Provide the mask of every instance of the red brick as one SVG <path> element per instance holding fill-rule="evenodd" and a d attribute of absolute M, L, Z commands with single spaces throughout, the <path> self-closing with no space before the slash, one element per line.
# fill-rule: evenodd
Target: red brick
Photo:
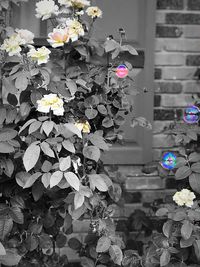
<path fill-rule="evenodd" d="M 169 24 L 200 24 L 200 14 L 188 13 L 167 13 L 166 16 L 166 23 Z"/>
<path fill-rule="evenodd" d="M 194 75 L 196 71 L 196 68 L 194 67 L 164 67 L 166 68 L 162 68 L 162 79 L 169 80 L 190 80 L 194 79 Z"/>
<path fill-rule="evenodd" d="M 184 52 L 200 52 L 200 40 L 192 39 L 174 39 L 170 38 L 172 39 L 166 39 L 166 41 L 162 40 L 160 46 L 164 46 L 163 47 L 166 51 L 170 51 L 179 52 L 177 51 Z"/>
<path fill-rule="evenodd" d="M 186 65 L 191 66 L 200 66 L 200 55 L 187 55 L 186 60 Z"/>
<path fill-rule="evenodd" d="M 183 32 L 184 37 L 189 38 L 200 38 L 200 29 L 199 25 L 184 25 L 186 26 L 182 26 Z"/>
<path fill-rule="evenodd" d="M 200 10 L 200 0 L 188 0 L 188 5 L 187 3 L 188 9 L 189 10 Z"/>
<path fill-rule="evenodd" d="M 182 0 L 157 0 L 157 9 L 176 9 L 178 10 L 183 9 L 184 5 L 184 1 Z"/>
<path fill-rule="evenodd" d="M 182 94 L 177 97 L 176 95 L 172 95 L 166 94 L 167 95 L 162 95 L 161 106 L 166 107 L 185 107 L 189 104 L 193 103 L 194 101 L 191 95 L 186 95 Z"/>
<path fill-rule="evenodd" d="M 164 188 L 164 184 L 163 180 L 159 177 L 158 176 L 152 177 L 148 177 L 142 176 L 140 177 L 131 177 L 127 178 L 125 185 L 126 190 L 138 190 L 153 189 L 157 189 Z"/>
<path fill-rule="evenodd" d="M 182 84 L 179 82 L 160 82 L 156 83 L 156 85 L 155 92 L 158 93 L 169 93 L 174 94 L 181 93 L 182 89 Z"/>
<path fill-rule="evenodd" d="M 186 93 L 200 93 L 200 82 L 198 81 L 187 81 L 183 83 L 183 92 Z"/>
<path fill-rule="evenodd" d="M 180 53 L 179 54 L 175 53 L 155 53 L 155 65 L 158 66 L 179 66 L 184 65 L 185 61 L 185 55 Z"/>
<path fill-rule="evenodd" d="M 182 35 L 182 31 L 180 27 L 174 26 L 169 26 L 157 25 L 156 30 L 156 37 L 168 38 L 171 37 L 177 38 L 181 36 Z"/>

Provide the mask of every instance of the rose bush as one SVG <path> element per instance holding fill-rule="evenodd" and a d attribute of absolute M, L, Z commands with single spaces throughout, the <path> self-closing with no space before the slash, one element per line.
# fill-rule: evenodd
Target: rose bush
<path fill-rule="evenodd" d="M 124 79 L 119 79 L 115 73 L 118 64 L 117 57 L 122 52 L 127 52 L 131 55 L 137 55 L 137 51 L 130 45 L 123 45 L 123 33 L 119 33 L 120 39 L 119 43 L 110 37 L 103 44 L 91 37 L 93 25 L 97 18 L 101 18 L 102 12 L 99 8 L 90 6 L 90 1 L 82 0 L 43 0 L 36 3 L 36 17 L 52 21 L 53 29 L 47 39 L 49 46 L 36 47 L 33 42 L 33 33 L 24 29 L 5 29 L 3 35 L 8 34 L 1 45 L 3 68 L 3 82 L 0 112 L 0 169 L 1 175 L 0 182 L 1 186 L 0 211 L 0 262 L 5 265 L 32 266 L 64 266 L 68 261 L 67 255 L 61 256 L 57 252 L 68 244 L 72 248 L 78 250 L 81 257 L 82 266 L 109 266 L 120 265 L 129 266 L 129 261 L 123 261 L 124 242 L 115 232 L 115 225 L 112 218 L 115 208 L 113 204 L 119 202 L 121 190 L 119 184 L 119 175 L 111 179 L 101 160 L 101 153 L 109 149 L 111 144 L 122 140 L 122 132 L 120 128 L 126 119 L 121 115 L 132 111 L 132 104 L 130 96 L 135 93 L 131 86 L 135 76 L 135 72 L 130 62 L 119 62 L 126 65 L 129 71 L 128 76 Z M 90 233 L 83 245 L 76 239 L 69 237 L 77 220 L 90 220 Z M 142 117 L 132 119 L 132 126 L 138 125 L 150 127 L 149 123 Z M 135 257 L 135 252 L 127 251 L 124 256 L 130 260 Z M 94 239 L 91 246 L 89 241 L 90 237 Z M 86 8 L 86 19 L 82 16 Z M 6 9 L 5 0 L 1 6 Z"/>

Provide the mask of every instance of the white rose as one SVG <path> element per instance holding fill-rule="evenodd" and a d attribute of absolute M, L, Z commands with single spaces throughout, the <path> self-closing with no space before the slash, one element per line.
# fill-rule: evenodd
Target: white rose
<path fill-rule="evenodd" d="M 21 51 L 21 47 L 20 46 L 25 44 L 25 40 L 20 37 L 16 32 L 15 34 L 14 34 L 9 38 L 5 39 L 3 43 L 0 48 L 1 50 L 5 50 L 8 54 L 10 56 L 18 55 L 19 56 Z"/>
<path fill-rule="evenodd" d="M 32 32 L 25 29 L 17 29 L 16 31 L 23 40 L 25 40 L 25 43 L 28 44 L 33 44 L 34 34 Z"/>
<path fill-rule="evenodd" d="M 193 201 L 196 197 L 194 193 L 187 189 L 183 189 L 180 191 L 175 193 L 173 197 L 173 199 L 176 203 L 177 205 L 182 206 L 184 205 L 188 207 L 192 207 L 193 203 Z"/>
<path fill-rule="evenodd" d="M 72 42 L 77 41 L 79 36 L 83 36 L 84 34 L 84 30 L 82 24 L 78 21 L 74 19 L 75 20 L 68 19 L 66 22 L 66 24 L 68 28 L 68 32 L 69 36 L 72 41 Z"/>
<path fill-rule="evenodd" d="M 37 109 L 39 112 L 48 113 L 52 110 L 54 115 L 61 116 L 63 116 L 64 112 L 63 104 L 63 100 L 59 98 L 56 94 L 50 94 L 48 95 L 44 95 L 42 99 L 37 101 L 38 106 Z"/>
<path fill-rule="evenodd" d="M 38 18 L 42 18 L 42 20 L 44 20 L 48 19 L 53 15 L 57 15 L 58 13 L 58 9 L 59 9 L 57 5 L 54 4 L 56 3 L 52 0 L 43 0 L 41 1 L 36 3 L 36 17 Z"/>

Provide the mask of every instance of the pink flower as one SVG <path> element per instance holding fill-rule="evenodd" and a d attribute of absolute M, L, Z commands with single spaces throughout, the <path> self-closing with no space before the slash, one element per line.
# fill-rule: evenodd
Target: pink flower
<path fill-rule="evenodd" d="M 58 29 L 54 28 L 52 33 L 49 33 L 48 37 L 50 38 L 47 41 L 51 44 L 52 48 L 53 46 L 54 48 L 63 46 L 65 43 L 69 42 L 69 36 L 68 31 L 65 27 L 65 29 Z"/>

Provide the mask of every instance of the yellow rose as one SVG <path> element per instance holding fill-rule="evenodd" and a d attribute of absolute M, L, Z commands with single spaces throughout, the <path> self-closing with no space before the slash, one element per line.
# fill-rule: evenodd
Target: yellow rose
<path fill-rule="evenodd" d="M 91 126 L 90 125 L 88 122 L 89 121 L 84 121 L 86 122 L 76 122 L 75 125 L 78 129 L 84 133 L 90 133 Z"/>
<path fill-rule="evenodd" d="M 52 110 L 54 115 L 61 116 L 63 116 L 64 112 L 63 104 L 63 100 L 59 98 L 56 94 L 51 94 L 47 95 L 43 95 L 45 96 L 40 100 L 37 100 L 38 108 L 36 109 L 40 112 L 47 113 L 51 111 L 49 110 Z"/>
<path fill-rule="evenodd" d="M 72 41 L 72 42 L 77 41 L 79 36 L 83 36 L 84 34 L 84 30 L 82 24 L 78 21 L 74 19 L 75 20 L 70 20 L 69 18 L 66 22 L 66 24 L 68 28 L 68 32 L 69 36 Z"/>
<path fill-rule="evenodd" d="M 173 197 L 173 199 L 179 207 L 180 206 L 184 206 L 184 205 L 188 207 L 192 207 L 193 203 L 193 201 L 196 197 L 194 193 L 187 189 L 182 189 L 182 190 L 175 193 Z"/>
<path fill-rule="evenodd" d="M 27 55 L 29 56 L 27 57 L 31 57 L 32 60 L 37 61 L 38 65 L 42 64 L 43 63 L 47 63 L 49 58 L 49 54 L 52 52 L 44 46 L 42 47 L 37 49 L 37 51 L 33 46 L 30 50 Z"/>
<path fill-rule="evenodd" d="M 69 42 L 69 37 L 68 30 L 66 29 L 53 29 L 53 32 L 48 34 L 49 39 L 47 40 L 51 45 L 51 46 L 55 48 L 58 47 L 64 46 L 65 43 Z"/>
<path fill-rule="evenodd" d="M 96 6 L 91 6 L 93 7 L 88 7 L 86 11 L 87 15 L 93 18 L 102 17 L 102 13 L 101 9 L 100 9 Z"/>

